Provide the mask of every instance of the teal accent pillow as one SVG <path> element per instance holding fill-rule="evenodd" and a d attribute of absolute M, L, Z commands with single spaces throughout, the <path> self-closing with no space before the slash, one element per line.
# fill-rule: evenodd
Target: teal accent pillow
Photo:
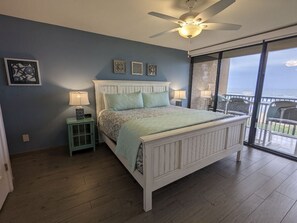
<path fill-rule="evenodd" d="M 143 100 L 141 92 L 134 92 L 136 93 L 122 94 L 104 94 L 104 99 L 105 107 L 106 109 L 110 109 L 118 111 L 131 109 L 142 108 L 144 107 L 143 102 Z"/>
<path fill-rule="evenodd" d="M 149 108 L 157 107 L 168 106 L 170 105 L 169 99 L 169 95 L 168 91 L 164 91 L 166 92 L 148 93 L 144 93 L 142 94 L 143 98 L 144 107 Z"/>

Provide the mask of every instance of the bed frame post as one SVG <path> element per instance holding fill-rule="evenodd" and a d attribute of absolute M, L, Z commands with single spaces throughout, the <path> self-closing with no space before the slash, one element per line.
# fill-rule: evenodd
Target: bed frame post
<path fill-rule="evenodd" d="M 152 147 L 151 147 L 146 144 L 142 144 L 143 146 L 143 173 L 144 177 L 143 196 L 143 207 L 145 212 L 147 212 L 151 210 L 152 208 L 152 200 L 153 182 L 153 175 L 152 177 L 153 170 L 152 161 L 153 163 L 152 156 Z"/>
<path fill-rule="evenodd" d="M 236 161 L 239 162 L 241 161 L 241 151 L 238 151 L 237 153 L 237 157 Z"/>
<path fill-rule="evenodd" d="M 144 188 L 143 195 L 144 203 L 144 207 L 143 207 L 145 212 L 147 212 L 151 210 L 152 210 L 152 191 L 148 191 L 150 190 Z"/>
<path fill-rule="evenodd" d="M 239 142 L 242 146 L 243 147 L 244 138 L 245 138 L 246 122 L 242 123 L 244 124 L 241 124 L 240 134 L 240 138 Z M 237 153 L 237 157 L 236 161 L 239 162 L 241 161 L 241 151 L 240 149 Z"/>

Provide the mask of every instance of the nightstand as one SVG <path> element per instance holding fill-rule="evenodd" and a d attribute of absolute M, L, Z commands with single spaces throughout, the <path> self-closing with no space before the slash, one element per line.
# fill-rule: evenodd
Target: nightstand
<path fill-rule="evenodd" d="M 67 118 L 66 122 L 68 127 L 68 134 L 69 148 L 70 156 L 72 156 L 72 152 L 89 148 L 93 148 L 94 152 L 95 150 L 95 133 L 94 124 L 95 122 L 93 118 L 87 118 L 79 120 L 75 118 Z"/>

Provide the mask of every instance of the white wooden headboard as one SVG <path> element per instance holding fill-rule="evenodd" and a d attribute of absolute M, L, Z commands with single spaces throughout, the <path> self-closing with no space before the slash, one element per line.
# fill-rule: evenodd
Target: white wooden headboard
<path fill-rule="evenodd" d="M 124 80 L 126 81 L 118 80 L 93 80 L 95 87 L 96 112 L 98 118 L 100 111 L 104 109 L 104 105 L 103 94 L 106 93 L 112 94 L 127 93 L 131 93 L 140 91 L 145 93 L 169 91 L 169 88 L 170 82 L 145 81 L 130 81 Z"/>

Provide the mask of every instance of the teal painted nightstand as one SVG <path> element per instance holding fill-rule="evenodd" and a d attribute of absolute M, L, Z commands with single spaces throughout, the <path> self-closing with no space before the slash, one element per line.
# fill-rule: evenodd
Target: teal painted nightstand
<path fill-rule="evenodd" d="M 84 149 L 91 148 L 91 146 L 95 152 L 95 133 L 94 124 L 95 122 L 93 118 L 87 118 L 79 120 L 75 118 L 67 118 L 66 122 L 68 127 L 68 134 L 69 148 L 70 156 L 72 156 L 72 152 Z"/>

